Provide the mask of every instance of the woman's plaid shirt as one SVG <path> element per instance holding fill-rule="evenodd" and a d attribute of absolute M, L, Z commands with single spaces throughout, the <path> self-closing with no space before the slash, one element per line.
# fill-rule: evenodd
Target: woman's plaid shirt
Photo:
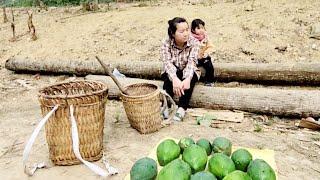
<path fill-rule="evenodd" d="M 181 49 L 176 46 L 173 39 L 169 39 L 169 38 L 164 40 L 160 51 L 160 55 L 161 59 L 164 63 L 164 72 L 165 72 L 169 75 L 170 79 L 172 79 L 177 76 L 176 73 L 177 69 L 182 70 L 183 70 L 183 79 L 188 78 L 192 79 L 194 73 L 197 73 L 196 74 L 199 80 L 200 76 L 200 72 L 198 68 L 197 69 L 196 64 L 198 57 L 199 49 L 200 45 L 198 40 L 190 36 L 185 46 Z"/>

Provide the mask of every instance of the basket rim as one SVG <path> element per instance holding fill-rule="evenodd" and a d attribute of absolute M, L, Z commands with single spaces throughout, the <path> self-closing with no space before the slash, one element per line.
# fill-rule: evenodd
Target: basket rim
<path fill-rule="evenodd" d="M 124 87 L 126 88 L 124 88 L 126 91 L 129 86 L 141 84 L 142 85 L 147 84 L 151 85 L 150 84 L 155 86 L 157 89 L 155 89 L 155 91 L 148 94 L 142 95 L 127 95 L 123 94 L 120 90 L 121 96 L 128 98 L 142 98 L 147 97 L 156 93 L 159 91 L 160 91 L 160 90 L 159 86 L 156 85 L 152 83 L 148 83 L 142 82 L 144 83 L 136 83 L 130 84 Z"/>
<path fill-rule="evenodd" d="M 108 86 L 105 84 L 99 81 L 91 80 L 74 80 L 76 81 L 61 82 L 52 84 L 52 85 L 41 88 L 38 92 L 38 96 L 42 98 L 48 98 L 46 99 L 57 98 L 62 98 L 67 99 L 71 98 L 84 97 L 84 96 L 100 94 L 106 91 L 108 91 Z M 85 82 L 89 83 L 92 82 L 99 84 L 100 84 L 104 87 L 103 88 L 102 90 L 95 91 L 91 93 L 84 94 L 78 95 L 47 95 L 41 92 L 44 90 L 44 89 L 59 85 L 72 83 L 76 83 L 78 82 Z"/>

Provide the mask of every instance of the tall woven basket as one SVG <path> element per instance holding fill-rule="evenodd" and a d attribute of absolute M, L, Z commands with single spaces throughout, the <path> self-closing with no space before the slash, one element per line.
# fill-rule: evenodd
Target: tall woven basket
<path fill-rule="evenodd" d="M 126 92 L 130 93 L 130 96 L 121 93 L 121 97 L 130 125 L 141 133 L 144 134 L 155 132 L 161 128 L 161 122 L 162 120 L 160 114 L 160 89 L 155 84 L 141 83 L 130 85 L 125 87 Z"/>
<path fill-rule="evenodd" d="M 73 151 L 72 144 L 71 128 L 69 106 L 74 105 L 74 116 L 78 127 L 80 151 L 82 158 L 88 161 L 94 161 L 98 160 L 102 157 L 103 141 L 103 135 L 105 112 L 105 104 L 108 92 L 106 85 L 93 81 L 75 81 L 77 82 L 61 83 L 44 88 L 39 91 L 39 99 L 43 116 L 45 116 L 57 103 L 59 107 L 57 110 L 50 118 L 46 124 L 45 128 L 46 130 L 46 137 L 49 149 L 50 158 L 55 165 L 70 165 L 79 164 L 80 162 L 76 157 Z"/>

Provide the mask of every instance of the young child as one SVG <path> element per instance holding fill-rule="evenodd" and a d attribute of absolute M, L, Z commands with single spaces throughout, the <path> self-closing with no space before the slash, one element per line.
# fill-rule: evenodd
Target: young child
<path fill-rule="evenodd" d="M 210 53 L 214 52 L 213 51 L 213 47 L 211 43 L 209 42 L 205 27 L 205 22 L 200 19 L 194 19 L 191 24 L 191 35 L 198 40 L 199 40 L 200 44 L 200 50 L 198 56 L 198 60 L 196 63 L 198 67 L 203 67 L 205 70 L 204 82 L 206 86 L 213 86 L 214 78 L 214 69 L 213 64 L 211 60 Z"/>

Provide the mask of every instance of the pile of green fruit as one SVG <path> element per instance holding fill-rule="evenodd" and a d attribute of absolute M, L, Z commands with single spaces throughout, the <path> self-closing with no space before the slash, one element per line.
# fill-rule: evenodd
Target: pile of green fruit
<path fill-rule="evenodd" d="M 223 137 L 216 137 L 212 143 L 206 139 L 201 139 L 196 142 L 190 138 L 181 138 L 178 144 L 173 139 L 166 139 L 159 144 L 157 148 L 157 157 L 158 163 L 163 167 L 158 174 L 158 172 L 156 160 L 146 157 L 141 159 L 136 162 L 131 169 L 130 174 L 130 179 L 133 180 L 190 180 L 260 180 L 276 180 L 276 176 L 274 171 L 268 163 L 261 159 L 252 160 L 252 155 L 245 149 L 238 149 L 232 153 L 232 145 L 231 141 Z"/>

